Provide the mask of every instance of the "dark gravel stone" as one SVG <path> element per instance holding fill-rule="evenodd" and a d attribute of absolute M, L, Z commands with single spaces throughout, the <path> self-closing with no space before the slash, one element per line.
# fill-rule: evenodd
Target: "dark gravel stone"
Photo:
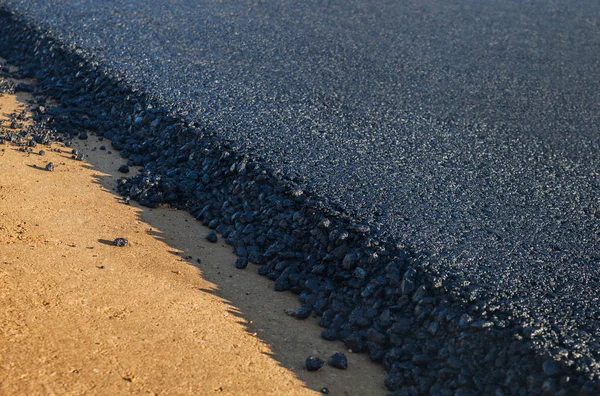
<path fill-rule="evenodd" d="M 236 261 L 236 263 L 235 265 L 237 269 L 243 269 L 247 267 L 248 263 L 248 259 L 243 257 L 239 257 Z"/>
<path fill-rule="evenodd" d="M 334 341 L 338 339 L 337 333 L 335 329 L 329 328 L 330 329 L 326 329 L 321 332 L 321 337 L 326 340 L 330 341 Z"/>
<path fill-rule="evenodd" d="M 320 369 L 324 365 L 324 361 L 318 357 L 310 356 L 306 358 L 305 363 L 305 367 L 306 367 L 308 371 L 316 371 Z"/>
<path fill-rule="evenodd" d="M 235 252 L 237 256 L 247 258 L 248 254 L 247 249 L 243 246 L 238 246 L 235 248 Z"/>
<path fill-rule="evenodd" d="M 205 237 L 205 239 L 212 243 L 216 243 L 218 241 L 218 237 L 216 233 L 214 231 L 210 231 Z"/>
<path fill-rule="evenodd" d="M 343 339 L 345 346 L 354 353 L 358 353 L 366 351 L 366 344 L 363 339 L 361 335 L 355 332 L 348 336 Z"/>
<path fill-rule="evenodd" d="M 292 286 L 287 276 L 283 275 L 277 277 L 275 281 L 274 290 L 277 291 L 285 291 L 289 290 L 293 287 Z"/>
<path fill-rule="evenodd" d="M 329 394 L 330 391 L 329 390 L 327 387 L 322 387 L 324 388 L 321 388 L 320 392 L 323 394 Z"/>
<path fill-rule="evenodd" d="M 312 311 L 312 307 L 309 305 L 302 305 L 302 306 L 298 308 L 295 312 L 294 317 L 297 319 L 303 320 L 308 318 L 311 315 Z"/>
<path fill-rule="evenodd" d="M 128 165 L 122 164 L 118 169 L 119 172 L 124 173 L 129 173 L 130 169 Z"/>
<path fill-rule="evenodd" d="M 128 240 L 125 238 L 116 238 L 115 240 L 114 238 L 113 244 L 114 246 L 123 247 L 128 246 Z"/>
<path fill-rule="evenodd" d="M 347 359 L 345 355 L 345 354 L 337 352 L 338 353 L 335 353 L 329 358 L 328 363 L 331 367 L 337 368 L 345 370 L 348 366 Z"/>
<path fill-rule="evenodd" d="M 45 170 L 50 171 L 54 171 L 54 167 L 55 168 L 53 163 L 51 162 L 50 162 L 45 166 Z"/>
<path fill-rule="evenodd" d="M 248 257 L 249 261 L 255 264 L 262 264 L 263 260 L 263 257 L 258 246 L 249 246 L 247 249 L 248 253 Z"/>
<path fill-rule="evenodd" d="M 78 136 L 79 139 L 82 140 L 86 140 L 88 139 L 88 135 L 87 132 L 81 132 Z"/>
<path fill-rule="evenodd" d="M 14 88 L 16 92 L 25 92 L 30 93 L 34 92 L 35 86 L 32 84 L 25 83 L 23 82 L 19 82 Z"/>
<path fill-rule="evenodd" d="M 556 361 L 552 360 L 545 360 L 543 364 L 543 368 L 544 374 L 551 377 L 554 376 L 559 375 L 561 372 L 561 368 L 560 364 Z"/>
<path fill-rule="evenodd" d="M 395 391 L 399 389 L 405 384 L 405 380 L 403 376 L 398 374 L 390 374 L 388 375 L 387 375 L 384 381 L 384 386 L 391 391 Z"/>

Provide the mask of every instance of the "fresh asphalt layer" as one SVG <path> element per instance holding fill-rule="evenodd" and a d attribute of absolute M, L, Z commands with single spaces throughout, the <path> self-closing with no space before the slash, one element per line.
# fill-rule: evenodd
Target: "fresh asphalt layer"
<path fill-rule="evenodd" d="M 152 1 L 0 0 L 1 4 L 85 52 L 128 83 L 183 112 L 201 128 L 237 143 L 252 155 L 267 160 L 310 191 L 325 196 L 349 212 L 378 226 L 382 237 L 428 252 L 424 264 L 470 289 L 472 295 L 511 307 L 515 314 L 524 315 L 544 334 L 545 345 L 558 354 L 563 347 L 596 360 L 600 353 L 600 269 L 600 2 L 595 0 L 415 1 L 272 1 L 156 0 Z"/>

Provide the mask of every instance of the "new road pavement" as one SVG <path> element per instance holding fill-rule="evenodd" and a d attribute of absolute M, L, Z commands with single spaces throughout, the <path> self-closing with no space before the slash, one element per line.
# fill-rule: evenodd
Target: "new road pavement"
<path fill-rule="evenodd" d="M 532 327 L 543 334 L 539 342 L 556 359 L 569 355 L 594 377 L 600 352 L 600 96 L 600 2 L 593 0 L 534 0 L 478 1 L 462 0 L 376 1 L 372 0 L 242 1 L 177 0 L 167 1 L 2 0 L 0 4 L 89 55 L 156 100 L 184 112 L 201 127 L 238 144 L 254 157 L 264 159 L 303 185 L 305 189 L 328 199 L 359 219 L 366 219 L 379 230 L 379 237 L 424 252 L 424 264 L 469 289 L 472 295 L 530 318 Z"/>

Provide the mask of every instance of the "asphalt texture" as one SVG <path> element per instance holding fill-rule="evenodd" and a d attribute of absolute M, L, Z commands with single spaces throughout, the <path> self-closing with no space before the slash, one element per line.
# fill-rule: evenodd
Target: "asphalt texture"
<path fill-rule="evenodd" d="M 538 337 L 536 342 L 554 355 L 584 360 L 582 368 L 597 377 L 600 354 L 600 270 L 600 3 L 596 1 L 378 1 L 146 1 L 0 0 L 1 4 L 48 31 L 152 98 L 181 112 L 201 130 L 233 142 L 255 158 L 262 158 L 310 192 L 320 195 L 359 219 L 367 219 L 382 238 L 423 252 L 422 264 L 468 294 L 473 301 L 485 299 L 487 306 L 501 305 L 516 317 L 524 317 Z"/>

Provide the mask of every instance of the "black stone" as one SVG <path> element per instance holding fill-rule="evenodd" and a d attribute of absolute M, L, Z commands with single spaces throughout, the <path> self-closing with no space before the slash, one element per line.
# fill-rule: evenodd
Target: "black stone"
<path fill-rule="evenodd" d="M 210 231 L 205 237 L 205 239 L 212 243 L 216 243 L 218 241 L 218 237 L 216 233 L 214 231 Z"/>
<path fill-rule="evenodd" d="M 236 261 L 236 263 L 235 265 L 237 269 L 243 269 L 247 267 L 248 263 L 248 259 L 243 257 L 239 257 Z"/>
<path fill-rule="evenodd" d="M 113 244 L 114 246 L 123 247 L 128 246 L 128 240 L 125 238 L 116 238 L 115 240 L 114 238 Z"/>
<path fill-rule="evenodd" d="M 553 376 L 559 375 L 561 372 L 561 368 L 560 364 L 556 361 L 552 360 L 545 360 L 542 367 L 545 375 L 552 377 Z"/>
<path fill-rule="evenodd" d="M 298 308 L 295 312 L 294 317 L 301 320 L 306 319 L 311 315 L 312 311 L 312 307 L 309 305 L 302 305 L 302 306 Z"/>
<path fill-rule="evenodd" d="M 327 364 L 333 367 L 345 370 L 348 366 L 347 360 L 346 356 L 342 353 L 336 352 L 338 353 L 334 353 L 329 359 Z"/>
<path fill-rule="evenodd" d="M 326 329 L 321 332 L 321 337 L 326 340 L 330 341 L 334 341 L 338 339 L 337 333 L 335 329 L 328 328 L 330 329 Z"/>
<path fill-rule="evenodd" d="M 316 371 L 320 369 L 324 364 L 323 360 L 317 357 L 311 356 L 310 356 L 306 358 L 305 363 L 305 367 L 306 367 L 308 371 Z"/>

